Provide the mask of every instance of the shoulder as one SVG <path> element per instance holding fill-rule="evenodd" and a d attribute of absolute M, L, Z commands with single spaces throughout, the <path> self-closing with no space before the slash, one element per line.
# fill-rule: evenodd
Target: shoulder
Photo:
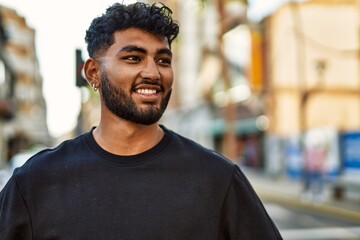
<path fill-rule="evenodd" d="M 43 159 L 43 160 L 48 159 L 51 157 L 62 157 L 62 158 L 76 154 L 79 149 L 84 147 L 84 137 L 88 133 L 81 135 L 73 139 L 66 140 L 61 143 L 57 146 L 53 148 L 48 148 L 41 151 L 36 154 L 29 159 L 30 161 L 34 161 L 38 160 Z"/>
<path fill-rule="evenodd" d="M 20 179 L 26 177 L 32 177 L 37 175 L 41 176 L 46 173 L 49 173 L 66 164 L 74 158 L 74 154 L 80 154 L 81 151 L 80 148 L 84 148 L 84 137 L 85 136 L 81 135 L 73 139 L 67 140 L 61 143 L 57 146 L 53 148 L 46 148 L 40 151 L 29 157 L 23 165 L 15 169 L 14 174 L 13 174 L 16 179 Z"/>
<path fill-rule="evenodd" d="M 176 152 L 176 156 L 181 157 L 183 161 L 189 162 L 192 166 L 197 165 L 201 166 L 203 168 L 208 168 L 213 169 L 220 174 L 222 170 L 228 173 L 232 173 L 235 168 L 235 164 L 230 160 L 226 157 L 221 154 L 198 143 L 190 139 L 172 131 L 168 130 L 172 136 L 170 145 L 170 149 Z"/>

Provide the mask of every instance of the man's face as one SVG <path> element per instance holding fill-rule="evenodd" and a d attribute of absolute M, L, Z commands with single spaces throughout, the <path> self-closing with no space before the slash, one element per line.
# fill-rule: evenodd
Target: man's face
<path fill-rule="evenodd" d="M 101 79 L 100 91 L 103 103 L 114 114 L 120 118 L 139 124 L 148 125 L 155 123 L 160 119 L 167 106 L 171 93 L 171 88 L 173 80 L 173 71 L 171 63 L 172 59 L 172 55 L 166 38 L 159 38 L 151 34 L 142 31 L 138 29 L 126 29 L 128 30 L 115 32 L 115 42 L 108 50 L 101 59 L 100 71 Z"/>

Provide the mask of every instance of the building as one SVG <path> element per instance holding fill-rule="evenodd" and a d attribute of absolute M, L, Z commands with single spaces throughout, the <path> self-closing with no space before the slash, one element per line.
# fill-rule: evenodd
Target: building
<path fill-rule="evenodd" d="M 341 144 L 338 136 L 345 132 L 360 131 L 360 67 L 359 48 L 360 38 L 359 32 L 360 26 L 360 2 L 355 0 L 313 0 L 311 1 L 286 3 L 263 21 L 260 29 L 262 40 L 261 48 L 263 61 L 262 68 L 263 72 L 260 84 L 259 93 L 263 96 L 267 117 L 271 120 L 267 132 L 267 140 L 273 143 L 271 153 L 275 148 L 285 154 L 268 154 L 269 159 L 265 160 L 271 165 L 275 161 L 278 171 L 282 163 L 290 175 L 299 175 L 304 164 L 303 157 L 317 145 L 327 145 L 327 156 L 324 160 L 328 174 L 341 174 L 344 159 L 341 156 Z M 271 156 L 283 156 L 283 159 L 271 159 Z"/>
<path fill-rule="evenodd" d="M 6 33 L 3 27 L 2 20 L 2 16 L 0 16 L 0 159 L 6 159 L 7 149 L 7 139 L 4 133 L 5 131 L 5 126 L 14 116 L 15 112 L 14 93 L 15 75 L 8 62 L 5 55 L 4 51 L 8 38 Z"/>
<path fill-rule="evenodd" d="M 357 130 L 360 126 L 360 72 L 359 45 L 360 11 L 357 1 L 309 1 L 302 3 L 289 3 L 283 6 L 265 21 L 267 49 L 267 73 L 269 77 L 266 81 L 266 92 L 269 102 L 268 113 L 271 119 L 270 133 L 285 135 L 296 133 L 311 128 L 327 125 L 333 125 L 339 130 Z"/>
<path fill-rule="evenodd" d="M 47 127 L 46 118 L 46 105 L 42 91 L 42 79 L 36 54 L 35 41 L 35 31 L 27 25 L 26 21 L 23 17 L 18 15 L 16 11 L 1 5 L 0 9 L 1 21 L 6 39 L 0 54 L 4 61 L 4 69 L 10 69 L 11 73 L 7 70 L 11 84 L 10 98 L 13 105 L 13 117 L 10 121 L 3 122 L 0 130 L 1 140 L 1 150 L 0 165 L 2 168 L 13 155 L 34 145 L 50 145 L 52 140 Z"/>
<path fill-rule="evenodd" d="M 240 1 L 186 1 L 178 1 L 176 10 L 178 14 L 177 18 L 181 24 L 181 32 L 176 46 L 175 85 L 175 99 L 162 120 L 174 130 L 206 146 L 220 151 L 234 161 L 238 160 L 243 157 L 245 147 L 255 142 L 248 138 L 255 139 L 262 130 L 256 127 L 256 118 L 262 114 L 257 105 L 257 99 L 253 98 L 248 83 L 247 72 L 250 56 L 249 49 L 250 45 L 249 32 L 246 19 L 246 5 Z M 228 127 L 230 122 L 234 125 L 232 130 Z"/>

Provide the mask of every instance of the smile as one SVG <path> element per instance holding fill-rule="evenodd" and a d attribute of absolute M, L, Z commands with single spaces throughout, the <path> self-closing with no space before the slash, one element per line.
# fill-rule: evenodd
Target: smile
<path fill-rule="evenodd" d="M 140 94 L 150 95 L 155 94 L 158 92 L 154 89 L 137 89 L 136 92 Z"/>

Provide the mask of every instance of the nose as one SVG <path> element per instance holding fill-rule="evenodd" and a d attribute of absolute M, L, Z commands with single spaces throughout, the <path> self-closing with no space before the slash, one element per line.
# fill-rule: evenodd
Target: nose
<path fill-rule="evenodd" d="M 140 75 L 143 79 L 155 80 L 159 80 L 160 79 L 160 75 L 158 67 L 155 61 L 153 60 L 148 60 L 144 65 L 144 67 L 141 72 Z"/>

